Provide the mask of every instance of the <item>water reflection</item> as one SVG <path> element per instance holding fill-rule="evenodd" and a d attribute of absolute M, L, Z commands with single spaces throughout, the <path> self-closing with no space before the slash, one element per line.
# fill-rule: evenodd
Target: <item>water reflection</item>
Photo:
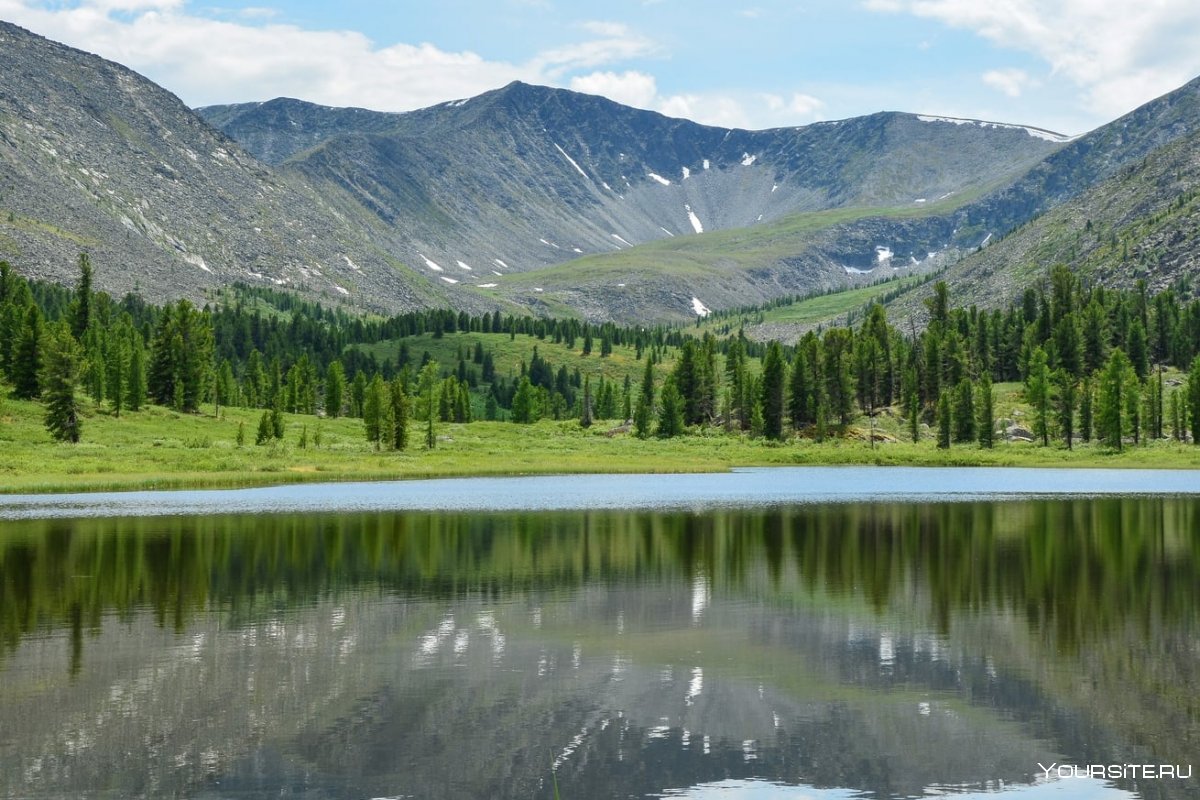
<path fill-rule="evenodd" d="M 1038 781 L 1038 763 L 1188 763 L 1198 760 L 1200 500 L 1107 499 L 1016 503 L 886 504 L 702 513 L 378 514 L 20 522 L 0 525 L 0 796 L 552 797 L 554 775 L 563 797 L 911 797 L 952 792 L 1069 796 L 1197 797 L 1196 781 Z"/>

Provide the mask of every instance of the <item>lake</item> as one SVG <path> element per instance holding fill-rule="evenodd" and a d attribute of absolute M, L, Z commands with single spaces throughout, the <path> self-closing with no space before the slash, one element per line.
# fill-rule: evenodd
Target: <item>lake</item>
<path fill-rule="evenodd" d="M 607 476 L 333 485 L 225 492 L 0 498 L 0 676 L 0 797 L 379 798 L 797 798 L 835 800 L 946 795 L 1039 798 L 1200 798 L 1200 482 L 1192 472 L 846 469 L 746 470 L 722 476 Z"/>

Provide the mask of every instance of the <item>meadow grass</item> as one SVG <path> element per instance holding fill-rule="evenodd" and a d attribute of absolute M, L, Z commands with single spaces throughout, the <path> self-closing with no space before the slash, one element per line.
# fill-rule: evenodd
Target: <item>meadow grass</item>
<path fill-rule="evenodd" d="M 90 408 L 85 412 L 83 442 L 75 445 L 53 443 L 42 424 L 42 407 L 39 403 L 6 399 L 0 414 L 0 492 L 11 493 L 241 487 L 296 483 L 468 476 L 603 473 L 679 473 L 724 471 L 735 467 L 805 465 L 1006 466 L 1143 468 L 1200 468 L 1200 447 L 1161 440 L 1116 452 L 1094 443 L 1078 445 L 1071 452 L 1060 444 L 1000 443 L 990 451 L 969 443 L 939 451 L 927 430 L 919 443 L 904 441 L 870 443 L 860 438 L 867 430 L 862 419 L 850 427 L 850 437 L 817 443 L 805 438 L 773 443 L 709 427 L 672 440 L 638 439 L 626 432 L 611 432 L 620 421 L 600 421 L 586 431 L 574 420 L 544 420 L 529 426 L 500 422 L 436 425 L 437 445 L 432 451 L 421 447 L 423 427 L 417 422 L 410 431 L 410 447 L 404 451 L 376 451 L 365 439 L 363 424 L 359 419 L 327 419 L 285 414 L 286 430 L 282 441 L 263 446 L 253 444 L 261 411 L 230 408 L 213 417 L 211 406 L 203 414 L 181 414 L 157 406 L 119 418 Z M 877 429 L 902 438 L 904 425 L 901 419 L 885 412 L 877 418 Z M 1016 385 L 1002 384 L 998 393 L 997 411 L 1007 408 Z M 244 424 L 246 443 L 240 447 L 236 443 L 239 422 Z M 309 447 L 301 449 L 298 442 L 306 425 Z M 321 444 L 314 445 L 319 428 Z"/>

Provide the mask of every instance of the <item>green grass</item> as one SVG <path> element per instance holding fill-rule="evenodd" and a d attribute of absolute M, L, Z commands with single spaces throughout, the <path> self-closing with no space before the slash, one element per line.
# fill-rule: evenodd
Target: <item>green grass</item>
<path fill-rule="evenodd" d="M 280 444 L 258 447 L 252 443 L 261 411 L 242 409 L 222 409 L 222 416 L 179 414 L 158 406 L 117 419 L 105 412 L 86 411 L 82 444 L 53 444 L 42 425 L 42 407 L 39 403 L 6 399 L 0 413 L 0 493 L 239 487 L 316 481 L 383 480 L 455 476 L 596 473 L 714 472 L 741 466 L 825 465 L 1034 466 L 1149 468 L 1200 468 L 1200 447 L 1159 441 L 1116 453 L 1092 443 L 1069 452 L 1060 446 L 1042 447 L 1026 443 L 1000 443 L 991 451 L 969 444 L 938 451 L 929 437 L 917 444 L 900 441 L 875 445 L 851 438 L 817 443 L 804 439 L 776 444 L 710 429 L 673 440 L 640 440 L 625 433 L 607 435 L 617 421 L 601 422 L 585 431 L 574 421 L 543 421 L 531 426 L 504 423 L 438 424 L 439 445 L 432 452 L 419 448 L 420 431 L 411 431 L 412 448 L 402 452 L 376 452 L 367 444 L 360 419 L 321 420 L 322 446 L 297 447 L 303 425 L 312 443 L 319 423 L 314 417 L 286 415 L 286 436 Z M 997 412 L 1008 413 L 1016 393 L 1015 385 L 1002 384 L 998 391 Z M 877 429 L 898 433 L 903 426 L 899 417 L 880 415 Z M 247 445 L 236 446 L 238 423 L 245 423 Z M 852 436 L 865 432 L 861 420 L 850 431 Z"/>

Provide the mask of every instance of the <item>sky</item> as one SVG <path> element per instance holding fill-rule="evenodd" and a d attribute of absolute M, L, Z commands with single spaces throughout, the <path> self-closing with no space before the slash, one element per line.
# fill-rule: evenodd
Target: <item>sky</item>
<path fill-rule="evenodd" d="M 403 111 L 475 95 L 516 80 L 600 94 L 620 102 L 713 125 L 752 128 L 798 125 L 889 110 L 1027 124 L 1066 134 L 1084 133 L 1200 75 L 1200 4 L 1193 0 L 812 0 L 609 0 L 603 4 L 551 0 L 235 1 L 149 0 L 0 0 L 0 19 L 124 64 L 172 91 L 192 106 L 293 97 L 327 105 Z"/>

